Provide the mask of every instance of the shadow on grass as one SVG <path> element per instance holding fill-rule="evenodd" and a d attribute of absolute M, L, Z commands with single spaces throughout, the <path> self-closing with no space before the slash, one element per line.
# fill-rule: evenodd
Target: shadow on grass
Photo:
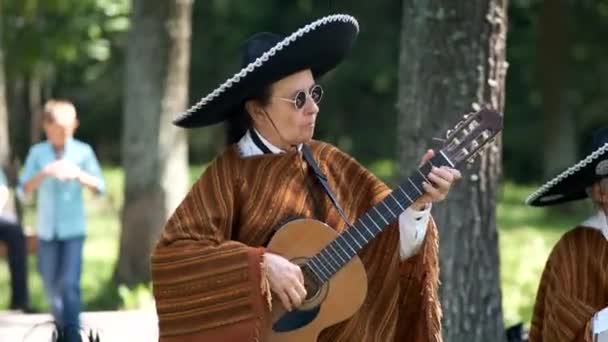
<path fill-rule="evenodd" d="M 122 309 L 123 305 L 123 301 L 120 295 L 119 290 L 119 285 L 113 280 L 109 280 L 101 287 L 100 291 L 97 292 L 95 296 L 85 303 L 86 311 L 99 311 L 118 310 Z"/>
<path fill-rule="evenodd" d="M 87 302 L 87 310 L 91 311 L 122 310 L 149 309 L 154 307 L 154 302 L 150 283 L 141 283 L 130 287 L 118 284 L 113 280 L 106 283 L 101 290 L 97 291 L 96 296 Z"/>

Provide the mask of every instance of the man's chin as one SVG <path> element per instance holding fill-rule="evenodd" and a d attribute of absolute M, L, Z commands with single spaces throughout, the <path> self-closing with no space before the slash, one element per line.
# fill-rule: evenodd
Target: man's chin
<path fill-rule="evenodd" d="M 311 134 L 312 135 L 308 135 L 300 139 L 300 142 L 297 144 L 305 144 L 309 142 L 313 139 L 313 135 Z"/>

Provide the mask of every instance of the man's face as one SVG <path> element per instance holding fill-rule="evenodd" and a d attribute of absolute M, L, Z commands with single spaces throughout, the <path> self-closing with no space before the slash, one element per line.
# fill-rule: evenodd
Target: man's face
<path fill-rule="evenodd" d="M 271 97 L 269 102 L 263 109 L 273 122 L 271 122 L 263 115 L 258 115 L 254 117 L 255 125 L 274 145 L 285 148 L 280 143 L 286 143 L 291 146 L 308 142 L 313 136 L 316 120 L 319 108 L 309 93 L 315 84 L 311 70 L 304 70 L 288 76 L 274 83 L 271 88 Z M 306 98 L 301 108 L 296 108 L 293 101 L 294 97 L 300 92 L 305 92 Z M 278 137 L 277 131 L 281 133 L 281 138 Z"/>

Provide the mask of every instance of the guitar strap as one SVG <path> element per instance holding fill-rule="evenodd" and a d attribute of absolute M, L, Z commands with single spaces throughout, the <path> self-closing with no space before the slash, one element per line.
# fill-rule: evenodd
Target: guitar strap
<path fill-rule="evenodd" d="M 326 177 L 318 165 L 315 161 L 310 150 L 307 145 L 303 144 L 301 150 L 306 161 L 312 170 L 316 180 L 317 180 L 346 224 L 350 228 L 351 226 L 342 208 L 338 202 L 335 196 L 328 185 Z M 272 153 L 268 147 L 262 142 L 255 130 L 250 130 L 251 137 L 254 143 L 263 153 L 268 154 Z"/>
<path fill-rule="evenodd" d="M 338 202 L 335 196 L 331 190 L 327 182 L 327 178 L 318 165 L 315 161 L 310 150 L 307 145 L 303 144 L 301 149 L 304 157 L 306 161 L 310 167 L 316 179 L 322 187 L 334 206 L 337 210 L 341 216 L 348 227 L 350 228 L 351 226 L 342 208 Z"/>

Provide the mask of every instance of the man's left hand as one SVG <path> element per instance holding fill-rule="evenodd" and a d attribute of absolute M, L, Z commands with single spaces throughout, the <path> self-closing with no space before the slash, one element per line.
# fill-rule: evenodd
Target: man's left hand
<path fill-rule="evenodd" d="M 447 196 L 453 184 L 457 181 L 462 178 L 460 171 L 453 168 L 442 166 L 441 168 L 433 167 L 431 171 L 427 176 L 427 180 L 431 182 L 424 182 L 423 186 L 425 193 L 411 206 L 415 209 L 419 210 L 425 207 L 430 203 L 435 203 L 443 201 Z M 433 150 L 428 150 L 422 158 L 421 166 L 422 165 L 432 158 L 435 154 Z"/>

